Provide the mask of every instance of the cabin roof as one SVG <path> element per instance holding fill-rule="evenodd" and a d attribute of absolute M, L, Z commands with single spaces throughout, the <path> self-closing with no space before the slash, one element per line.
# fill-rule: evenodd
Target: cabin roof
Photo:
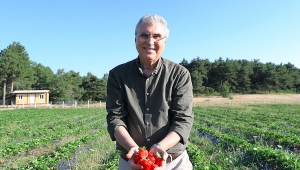
<path fill-rule="evenodd" d="M 21 94 L 28 93 L 32 93 L 30 94 L 35 93 L 50 93 L 50 90 L 16 90 L 12 93 L 15 94 L 19 94 L 23 93 Z"/>

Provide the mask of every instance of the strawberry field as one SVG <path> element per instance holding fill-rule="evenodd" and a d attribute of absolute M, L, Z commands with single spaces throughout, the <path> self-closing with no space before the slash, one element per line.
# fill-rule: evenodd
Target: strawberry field
<path fill-rule="evenodd" d="M 289 169 L 293 170 L 300 169 L 300 104 L 275 104 L 273 105 L 263 104 L 261 105 L 221 106 L 208 106 L 194 107 L 195 119 L 192 131 L 190 137 L 190 143 L 187 150 L 195 169 L 237 169 L 254 170 L 259 169 L 263 170 L 274 169 Z M 86 169 L 117 169 L 118 159 L 119 155 L 115 148 L 115 144 L 111 141 L 106 129 L 106 112 L 104 108 L 100 108 L 78 109 L 74 108 L 68 109 L 34 109 L 0 110 L 0 169 L 14 170 L 21 169 L 56 169 L 60 170 L 73 169 L 83 170 Z"/>

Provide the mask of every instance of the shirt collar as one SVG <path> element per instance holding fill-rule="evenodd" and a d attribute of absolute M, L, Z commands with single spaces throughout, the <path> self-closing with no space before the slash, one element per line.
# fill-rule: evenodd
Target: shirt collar
<path fill-rule="evenodd" d="M 155 74 L 157 74 L 159 70 L 160 69 L 162 64 L 162 60 L 163 60 L 161 56 L 159 59 L 156 67 L 152 73 L 152 75 Z M 143 74 L 142 67 L 141 69 L 139 58 L 138 56 L 136 59 L 136 63 L 135 61 L 137 67 L 140 74 Z"/>

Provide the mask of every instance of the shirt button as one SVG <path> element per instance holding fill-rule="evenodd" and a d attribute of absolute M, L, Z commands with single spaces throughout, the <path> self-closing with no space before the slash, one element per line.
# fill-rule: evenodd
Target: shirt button
<path fill-rule="evenodd" d="M 148 137 L 147 141 L 149 142 L 150 140 Z"/>
<path fill-rule="evenodd" d="M 148 111 L 149 111 L 149 108 L 145 109 Z"/>
<path fill-rule="evenodd" d="M 149 122 L 146 122 L 146 125 L 149 125 Z"/>
<path fill-rule="evenodd" d="M 145 93 L 148 95 L 149 95 L 149 93 Z"/>

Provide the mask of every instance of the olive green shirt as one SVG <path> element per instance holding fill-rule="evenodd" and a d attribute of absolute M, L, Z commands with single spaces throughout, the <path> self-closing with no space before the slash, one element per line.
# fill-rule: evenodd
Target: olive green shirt
<path fill-rule="evenodd" d="M 120 65 L 110 70 L 107 85 L 107 91 L 106 108 L 108 113 L 107 117 L 108 131 L 112 140 L 115 141 L 114 133 L 117 128 L 121 126 L 125 127 L 135 142 L 140 146 L 146 146 L 148 150 L 154 144 L 160 142 L 171 130 L 176 132 L 183 138 L 180 142 L 167 151 L 169 154 L 184 150 L 187 146 L 190 133 L 194 118 L 194 114 L 192 111 L 192 104 L 193 96 L 191 78 L 187 69 L 180 65 L 160 57 L 155 70 L 149 77 L 143 73 L 139 63 L 139 58 L 136 59 Z M 122 146 L 116 143 L 118 150 L 128 152 Z"/>

